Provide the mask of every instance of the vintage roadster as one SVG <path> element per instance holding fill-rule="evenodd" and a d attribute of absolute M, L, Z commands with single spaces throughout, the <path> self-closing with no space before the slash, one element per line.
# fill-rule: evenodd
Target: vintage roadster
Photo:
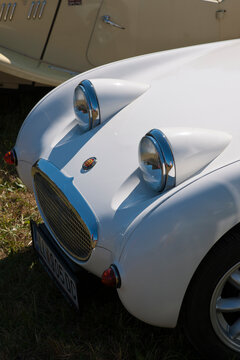
<path fill-rule="evenodd" d="M 117 60 L 156 51 L 203 43 L 236 38 L 240 36 L 240 4 L 239 0 L 149 0 L 145 1 L 133 0 L 43 0 L 36 1 L 28 0 L 12 0 L 8 1 L 0 0 L 0 72 L 19 77 L 13 81 L 20 83 L 28 81 L 46 84 L 55 86 L 76 74 L 97 66 Z M 0 73 L 0 86 L 9 86 L 9 81 Z"/>
<path fill-rule="evenodd" d="M 18 173 L 28 188 L 33 190 L 44 224 L 38 225 L 32 223 L 33 242 L 38 255 L 56 282 L 77 308 L 81 297 L 81 285 L 78 280 L 79 270 L 83 268 L 101 278 L 104 284 L 116 287 L 119 297 L 127 310 L 142 321 L 162 327 L 175 327 L 178 321 L 182 321 L 187 333 L 196 347 L 210 358 L 226 359 L 234 355 L 240 358 L 240 112 L 239 104 L 240 84 L 240 39 L 161 52 L 120 61 L 91 70 L 69 80 L 55 89 L 37 104 L 23 123 L 13 150 L 5 155 L 5 161 L 17 165 Z"/>

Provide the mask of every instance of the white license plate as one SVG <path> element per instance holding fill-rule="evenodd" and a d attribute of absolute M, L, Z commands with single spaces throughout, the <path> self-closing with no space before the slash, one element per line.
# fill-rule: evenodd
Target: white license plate
<path fill-rule="evenodd" d="M 79 308 L 78 298 L 77 293 L 77 287 L 75 281 L 64 267 L 62 263 L 58 259 L 46 243 L 36 227 L 35 226 L 35 231 L 33 231 L 34 240 L 35 248 L 41 256 L 54 277 L 58 283 L 65 291 L 75 305 Z"/>

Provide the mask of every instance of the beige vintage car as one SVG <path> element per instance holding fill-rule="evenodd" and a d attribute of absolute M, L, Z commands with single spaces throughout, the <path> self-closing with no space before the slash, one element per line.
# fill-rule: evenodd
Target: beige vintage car
<path fill-rule="evenodd" d="M 55 86 L 74 75 L 96 66 L 132 56 L 173 48 L 240 37 L 240 0 L 234 0 L 118 0 L 42 0 L 38 1 L 26 0 L 6 1 L 0 0 L 0 85 L 12 86 L 15 82 L 22 83 L 35 82 Z"/>

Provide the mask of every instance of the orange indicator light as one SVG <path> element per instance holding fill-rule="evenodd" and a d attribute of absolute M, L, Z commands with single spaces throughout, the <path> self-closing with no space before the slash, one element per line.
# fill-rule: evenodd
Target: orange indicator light
<path fill-rule="evenodd" d="M 95 157 L 90 157 L 92 158 L 87 159 L 83 164 L 82 166 L 83 170 L 87 171 L 88 170 L 89 170 L 96 164 L 97 160 Z"/>

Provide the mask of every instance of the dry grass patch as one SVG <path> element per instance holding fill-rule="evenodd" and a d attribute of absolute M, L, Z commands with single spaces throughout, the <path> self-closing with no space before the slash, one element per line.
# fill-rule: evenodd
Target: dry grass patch
<path fill-rule="evenodd" d="M 11 175 L 7 178 L 5 170 L 0 170 L 0 259 L 2 259 L 10 254 L 10 253 L 20 251 L 25 247 L 30 245 L 30 218 L 33 218 L 36 222 L 39 218 L 39 215 L 33 195 L 28 192 L 26 188 L 18 177 Z"/>

